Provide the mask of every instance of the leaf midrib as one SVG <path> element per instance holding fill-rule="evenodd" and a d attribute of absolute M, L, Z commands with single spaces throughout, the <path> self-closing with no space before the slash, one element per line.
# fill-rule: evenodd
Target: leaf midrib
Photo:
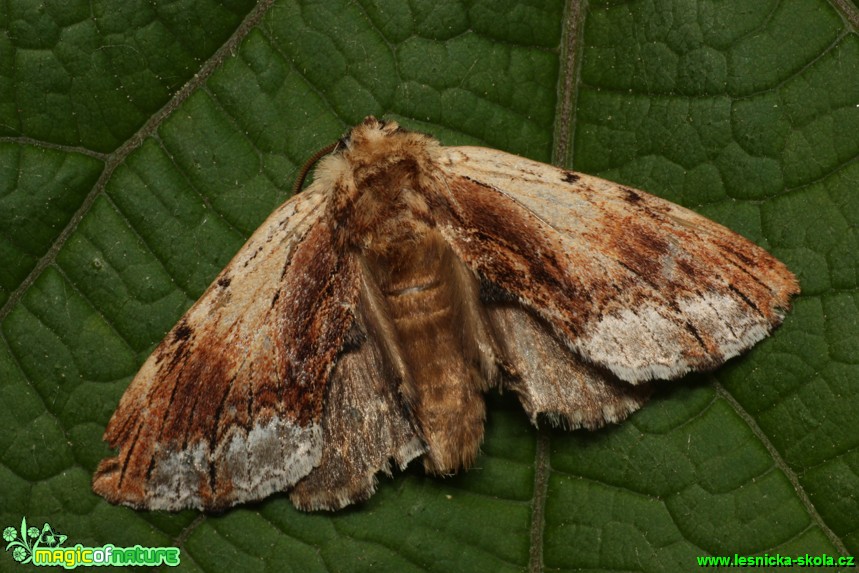
<path fill-rule="evenodd" d="M 558 62 L 559 66 L 557 98 L 553 139 L 552 162 L 555 166 L 573 168 L 573 147 L 575 124 L 575 106 L 579 85 L 585 13 L 585 0 L 571 0 L 567 5 L 561 24 L 561 38 Z M 528 569 L 529 573 L 538 573 L 544 571 L 543 554 L 546 503 L 550 470 L 550 435 L 544 427 L 537 430 L 537 440 L 534 463 L 534 486 L 531 505 L 530 540 Z"/>

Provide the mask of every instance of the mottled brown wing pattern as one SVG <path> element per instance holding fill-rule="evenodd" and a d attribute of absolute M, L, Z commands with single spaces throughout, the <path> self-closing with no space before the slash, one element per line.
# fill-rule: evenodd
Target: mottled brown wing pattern
<path fill-rule="evenodd" d="M 356 269 L 333 248 L 330 231 L 323 218 L 327 195 L 311 188 L 274 212 L 152 354 L 128 388 L 108 426 L 104 437 L 119 454 L 101 463 L 94 478 L 94 490 L 111 501 L 137 507 L 174 510 L 185 507 L 217 509 L 286 489 L 312 470 L 322 457 L 323 433 L 321 428 L 326 382 L 353 321 L 352 312 L 359 293 Z"/>
<path fill-rule="evenodd" d="M 486 412 L 482 393 L 496 387 L 514 390 L 533 422 L 541 415 L 566 426 L 594 428 L 623 419 L 647 400 L 655 378 L 675 378 L 689 371 L 712 368 L 756 343 L 778 325 L 799 285 L 784 265 L 748 240 L 692 212 L 639 191 L 486 148 L 445 148 L 428 136 L 370 117 L 350 131 L 319 164 L 313 185 L 274 212 L 144 364 L 120 402 L 104 436 L 118 454 L 99 464 L 93 489 L 113 502 L 150 509 L 219 509 L 285 490 L 299 509 L 336 509 L 371 496 L 378 474 L 422 456 L 426 471 L 445 475 L 471 465 L 478 455 Z"/>
<path fill-rule="evenodd" d="M 485 279 L 500 287 L 549 324 L 558 337 L 586 361 L 605 368 L 627 382 L 675 378 L 689 371 L 713 368 L 764 338 L 781 320 L 799 286 L 787 268 L 764 250 L 731 231 L 691 211 L 648 194 L 590 176 L 574 173 L 491 149 L 462 147 L 447 149 L 442 164 L 447 173 L 450 219 L 442 225 L 444 234 L 462 260 Z"/>
<path fill-rule="evenodd" d="M 390 474 L 390 460 L 402 469 L 413 459 L 425 453 L 426 449 L 422 436 L 400 394 L 402 379 L 391 366 L 390 352 L 384 345 L 393 343 L 383 333 L 385 326 L 378 324 L 386 317 L 375 314 L 381 297 L 370 277 L 363 273 L 356 321 L 331 377 L 322 423 L 324 447 L 319 465 L 295 485 L 289 496 L 297 507 L 304 510 L 337 509 L 368 498 L 376 490 L 376 474 L 380 471 Z"/>

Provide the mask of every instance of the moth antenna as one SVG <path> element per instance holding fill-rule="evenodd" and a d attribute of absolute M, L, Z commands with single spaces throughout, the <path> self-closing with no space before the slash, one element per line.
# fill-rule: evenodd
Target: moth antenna
<path fill-rule="evenodd" d="M 332 143 L 319 150 L 309 159 L 305 163 L 298 175 L 292 189 L 292 195 L 298 194 L 302 189 L 305 180 L 310 170 L 312 169 L 316 162 L 326 155 L 336 150 L 341 144 L 341 140 Z"/>

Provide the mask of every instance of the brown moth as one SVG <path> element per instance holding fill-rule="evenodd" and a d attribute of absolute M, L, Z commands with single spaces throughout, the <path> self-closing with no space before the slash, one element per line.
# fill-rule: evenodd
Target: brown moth
<path fill-rule="evenodd" d="M 378 471 L 389 473 L 391 460 L 401 468 L 419 456 L 427 472 L 445 475 L 470 466 L 479 452 L 485 416 L 483 393 L 491 388 L 513 390 L 534 423 L 540 414 L 571 427 L 595 428 L 624 418 L 647 401 L 650 380 L 677 378 L 688 372 L 712 369 L 749 348 L 780 324 L 798 285 L 793 273 L 766 251 L 726 228 L 675 204 L 624 186 L 487 148 L 441 146 L 435 139 L 368 116 L 318 165 L 314 182 L 272 214 L 150 356 L 125 393 L 105 432 L 105 440 L 119 453 L 99 463 L 93 489 L 112 502 L 139 508 L 217 510 L 286 490 L 299 509 L 336 509 L 372 496 Z"/>

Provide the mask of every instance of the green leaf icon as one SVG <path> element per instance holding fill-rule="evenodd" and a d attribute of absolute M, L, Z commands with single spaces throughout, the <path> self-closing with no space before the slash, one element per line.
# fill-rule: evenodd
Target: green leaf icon
<path fill-rule="evenodd" d="M 13 551 L 13 558 L 17 561 L 22 562 L 26 559 L 28 555 L 26 550 L 22 547 L 16 547 Z"/>
<path fill-rule="evenodd" d="M 58 547 L 62 545 L 67 538 L 67 536 L 56 532 L 46 523 L 43 527 L 40 539 L 40 541 L 49 547 Z"/>
<path fill-rule="evenodd" d="M 15 540 L 17 536 L 17 531 L 12 527 L 6 527 L 3 531 L 3 539 L 8 542 Z"/>

